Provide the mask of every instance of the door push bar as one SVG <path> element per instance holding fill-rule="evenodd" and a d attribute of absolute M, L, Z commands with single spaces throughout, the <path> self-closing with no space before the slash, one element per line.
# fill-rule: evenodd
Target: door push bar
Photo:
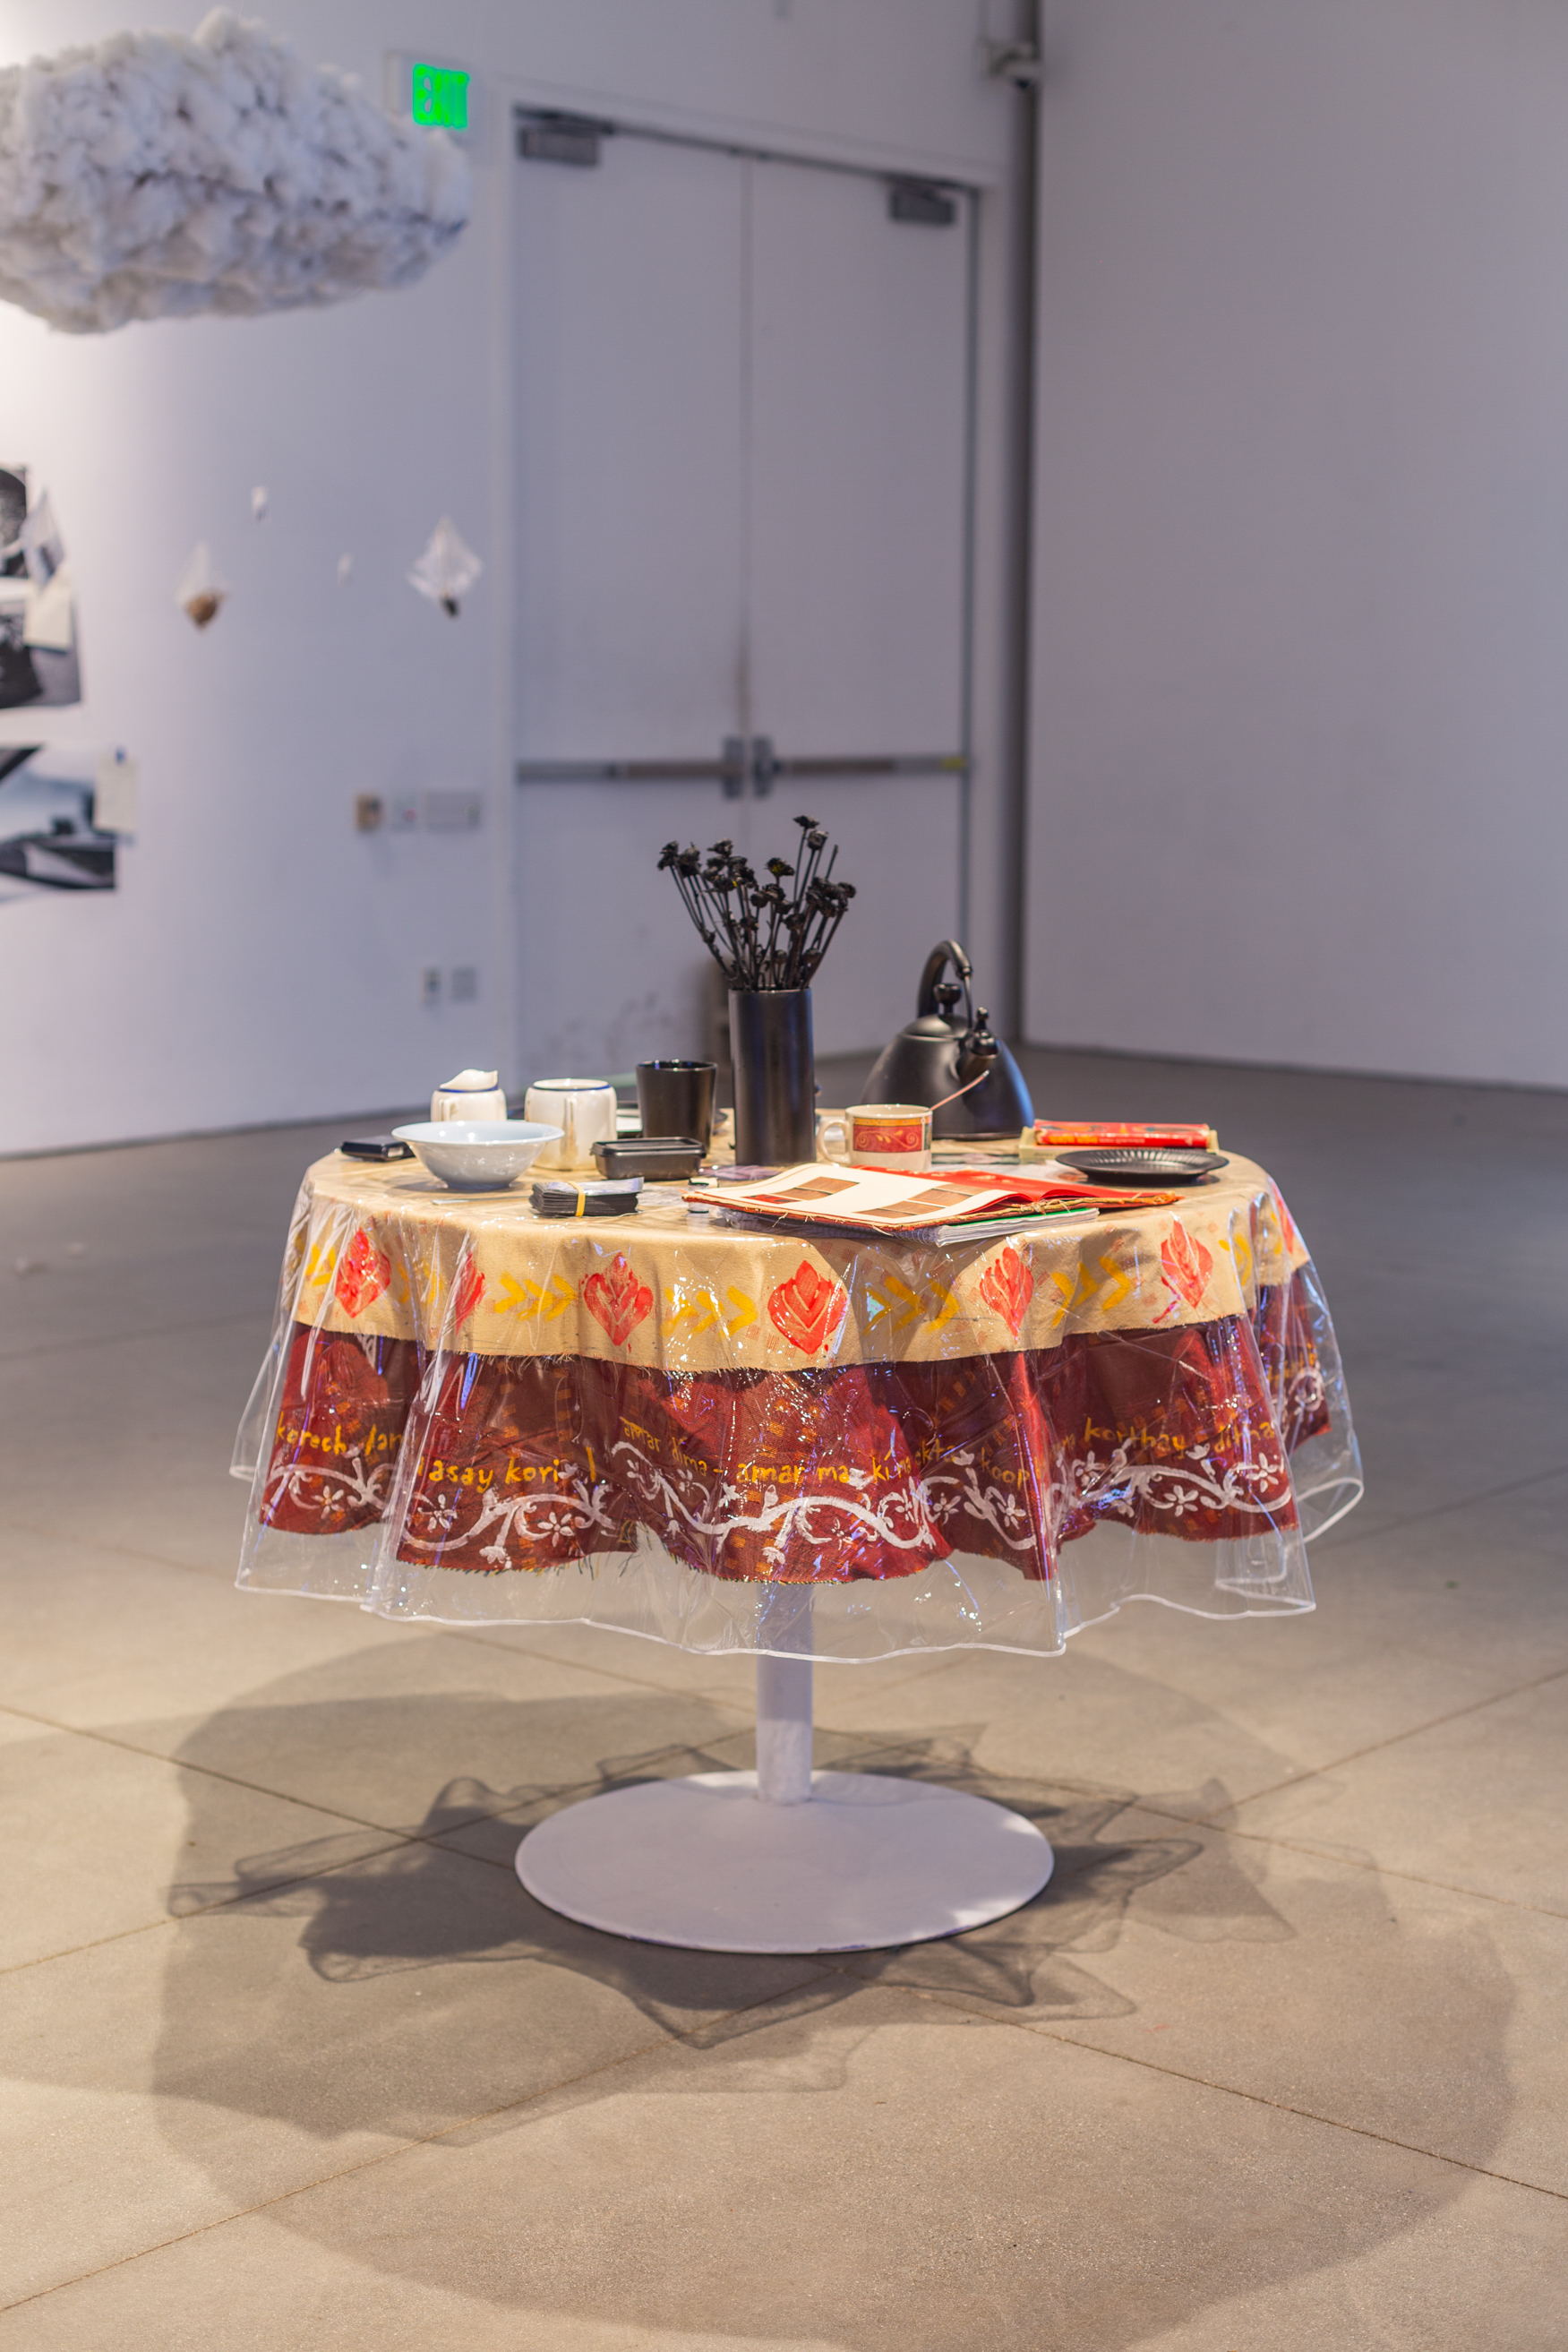
<path fill-rule="evenodd" d="M 744 798 L 748 782 L 753 797 L 768 797 L 779 781 L 852 780 L 894 776 L 963 775 L 971 764 L 964 753 L 892 755 L 820 755 L 793 758 L 777 755 L 771 738 L 761 736 L 725 738 L 720 758 L 637 761 L 518 761 L 514 771 L 517 783 L 718 782 L 728 800 Z"/>

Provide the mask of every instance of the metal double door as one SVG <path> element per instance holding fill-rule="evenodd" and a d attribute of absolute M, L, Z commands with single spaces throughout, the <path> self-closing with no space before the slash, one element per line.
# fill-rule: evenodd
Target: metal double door
<path fill-rule="evenodd" d="M 885 177 L 606 125 L 540 137 L 537 116 L 519 123 L 514 243 L 523 297 L 517 307 L 516 952 L 525 1075 L 622 1069 L 650 1054 L 700 1051 L 710 1030 L 712 970 L 656 860 L 664 842 L 732 839 L 757 861 L 792 854 L 797 813 L 826 824 L 859 894 L 814 989 L 819 1052 L 873 1048 L 908 1018 L 925 948 L 958 926 L 967 795 L 972 243 L 968 195 L 931 191 L 920 205 Z"/>

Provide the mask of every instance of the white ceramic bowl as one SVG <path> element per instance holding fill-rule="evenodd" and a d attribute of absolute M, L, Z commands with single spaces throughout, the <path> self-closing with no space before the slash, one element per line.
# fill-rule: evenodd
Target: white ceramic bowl
<path fill-rule="evenodd" d="M 527 1170 L 548 1143 L 559 1138 L 562 1129 L 547 1125 L 510 1119 L 502 1121 L 442 1121 L 405 1125 L 392 1130 L 397 1139 L 407 1142 L 425 1168 L 447 1185 L 465 1190 L 504 1190 Z"/>

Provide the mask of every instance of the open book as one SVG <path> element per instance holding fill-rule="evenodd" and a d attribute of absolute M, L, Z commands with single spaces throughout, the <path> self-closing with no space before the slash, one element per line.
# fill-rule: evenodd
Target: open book
<path fill-rule="evenodd" d="M 991 1223 L 1023 1224 L 1041 1217 L 1171 1204 L 1181 1197 L 1175 1192 L 1114 1188 L 985 1170 L 949 1169 L 912 1172 L 818 1162 L 788 1169 L 751 1185 L 687 1191 L 685 1201 L 769 1224 L 826 1224 L 880 1234 L 915 1233 Z"/>

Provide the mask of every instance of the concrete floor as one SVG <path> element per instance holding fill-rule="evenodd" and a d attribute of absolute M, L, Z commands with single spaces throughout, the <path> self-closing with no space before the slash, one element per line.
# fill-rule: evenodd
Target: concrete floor
<path fill-rule="evenodd" d="M 1315 1616 L 1216 1624 L 1135 1608 L 1050 1662 L 966 1654 L 819 1674 L 820 1760 L 923 1763 L 1030 1811 L 1059 1849 L 1056 1880 L 1025 1913 L 956 1942 L 829 1964 L 674 1954 L 579 1931 L 529 1903 L 509 1866 L 520 1828 L 606 1778 L 749 1760 L 749 1670 L 604 1633 L 396 1630 L 344 1609 L 232 1590 L 244 1496 L 223 1468 L 263 1341 L 297 1173 L 341 1125 L 0 1166 L 0 1337 L 4 2057 L 0 2348 L 427 2352 L 1359 2352 L 1364 2347 L 1557 2352 L 1567 2339 L 1568 1574 L 1566 1097 L 1031 1055 L 1037 1099 L 1058 1113 L 1206 1116 L 1276 1171 L 1328 1282 L 1367 1461 L 1369 1499 L 1314 1551 Z"/>

